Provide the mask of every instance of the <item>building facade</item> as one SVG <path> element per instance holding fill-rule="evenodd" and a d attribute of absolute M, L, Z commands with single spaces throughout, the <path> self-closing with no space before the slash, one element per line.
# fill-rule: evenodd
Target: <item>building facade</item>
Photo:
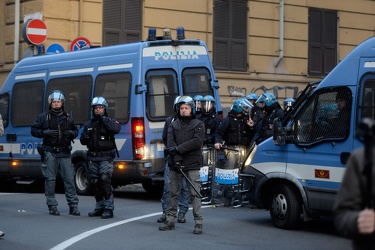
<path fill-rule="evenodd" d="M 149 27 L 155 27 L 160 36 L 164 27 L 171 28 L 173 37 L 178 26 L 184 26 L 187 38 L 204 40 L 208 46 L 219 83 L 223 106 L 228 109 L 236 98 L 254 92 L 259 95 L 264 92 L 273 92 L 282 101 L 287 97 L 297 97 L 298 93 L 303 90 L 307 83 L 323 79 L 356 45 L 375 34 L 375 1 L 362 0 L 189 0 L 16 0 L 0 0 L 0 29 L 0 72 L 0 86 L 4 81 L 14 65 L 32 52 L 36 53 L 36 48 L 25 41 L 22 35 L 24 22 L 29 18 L 40 18 L 47 24 L 47 38 L 43 45 L 46 49 L 51 44 L 60 44 L 67 52 L 77 37 L 86 37 L 94 46 L 109 46 L 113 44 L 133 42 L 146 39 Z"/>

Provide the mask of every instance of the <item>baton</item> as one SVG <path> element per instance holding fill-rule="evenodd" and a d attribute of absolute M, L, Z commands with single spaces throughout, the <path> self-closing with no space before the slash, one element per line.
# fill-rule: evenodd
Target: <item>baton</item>
<path fill-rule="evenodd" d="M 199 191 L 198 191 L 194 185 L 191 181 L 186 175 L 183 171 L 182 168 L 179 168 L 180 171 L 185 178 L 188 182 L 190 185 L 199 196 L 201 199 L 202 197 L 202 196 Z"/>

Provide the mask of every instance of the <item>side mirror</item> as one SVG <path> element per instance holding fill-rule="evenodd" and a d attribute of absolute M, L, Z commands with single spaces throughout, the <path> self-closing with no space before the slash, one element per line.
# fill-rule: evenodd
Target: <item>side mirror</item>
<path fill-rule="evenodd" d="M 280 146 L 281 146 L 286 144 L 286 137 L 284 128 L 282 126 L 282 122 L 280 118 L 275 118 L 275 120 L 273 122 L 273 137 L 275 145 Z"/>

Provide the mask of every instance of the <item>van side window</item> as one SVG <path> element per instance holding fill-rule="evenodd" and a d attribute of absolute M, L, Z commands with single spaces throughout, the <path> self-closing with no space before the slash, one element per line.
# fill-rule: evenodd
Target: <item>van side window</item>
<path fill-rule="evenodd" d="M 3 122 L 3 126 L 6 127 L 7 127 L 9 119 L 9 94 L 5 94 L 0 96 L 0 113 L 2 117 Z"/>
<path fill-rule="evenodd" d="M 201 96 L 209 95 L 214 96 L 213 91 L 210 84 L 211 78 L 208 69 L 204 68 L 186 68 L 182 73 L 183 80 L 182 78 L 183 91 L 184 95 L 187 95 L 192 97 L 196 95 L 203 95 Z"/>
<path fill-rule="evenodd" d="M 131 85 L 131 77 L 130 73 L 121 72 L 123 73 L 116 73 L 102 74 L 97 77 L 94 92 L 94 96 L 101 96 L 105 97 L 108 103 L 108 113 L 109 117 L 113 117 L 120 123 L 127 123 L 129 119 L 129 115 L 130 111 L 129 108 Z"/>
<path fill-rule="evenodd" d="M 310 146 L 316 143 L 324 141 L 341 140 L 345 139 L 349 133 L 350 120 L 352 101 L 352 96 L 351 91 L 347 88 L 337 88 L 317 92 L 308 102 L 302 111 L 297 115 L 294 126 L 295 132 L 295 141 L 298 146 Z"/>
<path fill-rule="evenodd" d="M 150 120 L 161 120 L 160 118 L 164 119 L 169 116 L 173 115 L 173 104 L 174 100 L 178 95 L 177 81 L 177 77 L 175 72 L 171 70 L 157 70 L 153 71 L 149 71 L 147 74 L 146 79 L 148 85 L 147 96 L 147 114 Z"/>
<path fill-rule="evenodd" d="M 13 126 L 31 126 L 34 122 L 38 114 L 42 112 L 43 107 L 44 89 L 44 82 L 41 80 L 34 81 L 18 82 L 14 84 L 11 105 L 11 117 Z M 27 110 L 27 112 L 24 111 Z"/>
<path fill-rule="evenodd" d="M 48 83 L 47 87 L 46 98 L 46 110 L 48 110 L 48 95 L 54 90 L 58 90 L 62 91 L 65 97 L 64 108 L 65 112 L 69 113 L 73 119 L 76 124 L 82 124 L 90 118 L 91 91 L 92 85 L 92 76 L 75 76 L 73 77 L 67 77 L 51 79 Z"/>
<path fill-rule="evenodd" d="M 370 79 L 372 80 L 367 80 L 364 85 L 362 92 L 362 100 L 360 101 L 359 110 L 359 121 L 363 118 L 367 117 L 368 118 L 375 119 L 375 79 Z"/>

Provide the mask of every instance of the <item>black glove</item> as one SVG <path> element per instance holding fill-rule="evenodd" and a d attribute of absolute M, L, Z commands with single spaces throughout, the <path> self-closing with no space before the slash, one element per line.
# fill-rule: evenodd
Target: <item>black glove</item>
<path fill-rule="evenodd" d="M 175 170 L 182 171 L 183 171 L 184 167 L 185 166 L 182 166 L 180 161 L 176 161 L 178 162 L 175 162 L 174 166 Z"/>
<path fill-rule="evenodd" d="M 69 130 L 65 130 L 67 131 L 64 131 L 63 135 L 64 133 L 64 137 L 65 136 L 68 138 L 73 138 L 73 131 Z"/>
<path fill-rule="evenodd" d="M 58 136 L 58 132 L 57 130 L 53 130 L 47 129 L 48 130 L 44 130 L 43 132 L 45 136 L 50 136 L 48 137 L 56 138 Z"/>
<path fill-rule="evenodd" d="M 95 115 L 95 119 L 98 121 L 102 121 L 104 116 L 102 115 Z"/>
<path fill-rule="evenodd" d="M 173 156 L 179 153 L 177 147 L 172 147 L 171 149 L 170 147 L 168 151 L 169 155 Z"/>

